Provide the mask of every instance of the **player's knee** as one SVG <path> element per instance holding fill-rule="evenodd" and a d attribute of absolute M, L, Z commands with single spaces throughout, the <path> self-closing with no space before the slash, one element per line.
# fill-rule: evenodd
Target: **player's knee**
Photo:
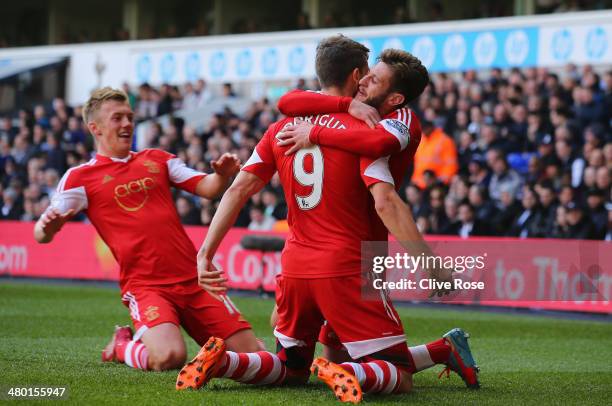
<path fill-rule="evenodd" d="M 168 347 L 154 351 L 149 353 L 149 366 L 152 370 L 161 371 L 180 368 L 184 365 L 186 358 L 186 351 L 184 347 L 176 346 L 178 347 Z"/>

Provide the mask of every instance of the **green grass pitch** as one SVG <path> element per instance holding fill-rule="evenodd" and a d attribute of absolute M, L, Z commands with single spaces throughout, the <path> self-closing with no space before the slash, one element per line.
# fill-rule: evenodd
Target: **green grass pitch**
<path fill-rule="evenodd" d="M 82 405 L 105 404 L 214 404 L 249 405 L 338 404 L 325 385 L 313 381 L 304 388 L 265 388 L 238 384 L 225 380 L 214 380 L 200 392 L 177 392 L 174 388 L 176 372 L 155 373 L 138 371 L 119 364 L 104 364 L 100 362 L 100 351 L 109 339 L 115 324 L 128 324 L 128 310 L 120 304 L 118 289 L 75 285 L 46 285 L 31 283 L 0 281 L 0 387 L 36 385 L 69 387 L 69 402 Z M 453 327 L 461 327 L 472 334 L 470 341 L 474 355 L 481 368 L 481 391 L 467 390 L 460 379 L 452 373 L 449 380 L 436 378 L 441 366 L 422 372 L 414 376 L 415 388 L 412 393 L 399 396 L 366 396 L 363 402 L 371 404 L 522 404 L 610 404 L 612 397 L 612 323 L 570 320 L 499 313 L 422 308 L 400 307 L 399 311 L 405 324 L 410 346 L 436 339 Z M 268 348 L 275 348 L 268 319 L 273 304 L 272 300 L 234 297 L 234 301 L 253 325 L 257 335 L 264 338 Z M 192 340 L 188 339 L 189 356 L 193 356 L 198 348 Z"/>

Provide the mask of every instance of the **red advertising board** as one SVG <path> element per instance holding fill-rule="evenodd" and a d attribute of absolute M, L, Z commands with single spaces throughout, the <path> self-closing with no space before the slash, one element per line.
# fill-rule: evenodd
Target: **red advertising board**
<path fill-rule="evenodd" d="M 612 313 L 612 305 L 609 300 L 612 287 L 612 243 L 595 241 L 579 241 L 495 239 L 483 239 L 480 248 L 487 247 L 487 262 L 493 267 L 486 277 L 492 289 L 486 296 L 478 295 L 463 297 L 457 302 L 475 304 L 606 313 Z M 90 224 L 68 223 L 51 244 L 37 244 L 32 237 L 33 223 L 0 221 L 0 276 L 59 278 L 99 280 L 118 280 L 118 267 L 110 251 Z M 215 265 L 226 272 L 230 287 L 240 289 L 274 291 L 274 275 L 281 272 L 280 253 L 261 253 L 257 251 L 246 250 L 241 247 L 240 240 L 245 235 L 254 233 L 245 229 L 232 229 L 222 243 L 215 258 Z M 580 281 L 576 282 L 568 275 L 567 291 L 569 296 L 561 296 L 565 288 L 557 281 L 555 290 L 552 285 L 533 285 L 551 280 L 545 278 L 551 273 L 563 271 L 563 267 L 551 268 L 556 264 L 562 264 L 577 259 L 597 254 L 600 267 L 597 271 L 597 288 L 600 294 L 596 296 L 585 296 L 580 289 Z M 185 227 L 196 247 L 200 246 L 206 232 L 205 227 Z M 537 296 L 505 297 L 509 295 L 516 295 L 517 283 L 531 286 Z M 282 233 L 259 232 L 256 234 L 286 236 Z M 416 298 L 398 294 L 395 298 L 413 300 Z M 578 246 L 581 255 L 571 255 L 572 250 L 576 251 Z M 457 249 L 457 245 L 447 249 L 449 253 Z M 440 239 L 431 238 L 431 242 L 435 245 Z"/>

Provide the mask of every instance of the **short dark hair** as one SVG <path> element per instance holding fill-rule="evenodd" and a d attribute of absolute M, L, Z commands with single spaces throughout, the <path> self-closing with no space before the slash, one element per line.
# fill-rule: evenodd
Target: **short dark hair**
<path fill-rule="evenodd" d="M 397 49 L 386 49 L 379 55 L 378 60 L 388 65 L 393 70 L 393 77 L 391 85 L 393 91 L 396 91 L 404 96 L 404 105 L 408 104 L 420 96 L 429 83 L 429 75 L 427 70 L 418 58 L 408 52 Z"/>
<path fill-rule="evenodd" d="M 468 199 L 464 199 L 460 201 L 457 207 L 459 208 L 463 206 L 466 206 L 472 213 L 475 212 L 474 206 L 470 203 Z"/>
<path fill-rule="evenodd" d="M 316 72 L 320 83 L 322 87 L 340 86 L 344 85 L 348 77 L 356 67 L 361 70 L 368 67 L 368 59 L 369 49 L 360 43 L 340 34 L 322 40 L 317 46 L 316 57 Z"/>

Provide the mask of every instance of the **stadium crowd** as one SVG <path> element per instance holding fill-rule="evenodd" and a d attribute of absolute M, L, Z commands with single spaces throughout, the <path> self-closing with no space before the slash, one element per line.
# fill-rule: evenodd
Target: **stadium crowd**
<path fill-rule="evenodd" d="M 463 236 L 486 236 L 544 237 L 612 240 L 612 69 L 600 76 L 589 65 L 580 69 L 569 64 L 562 72 L 553 73 L 543 68 L 515 69 L 505 72 L 494 68 L 487 76 L 470 70 L 458 76 L 437 73 L 415 107 L 422 122 L 423 135 L 413 174 L 401 188 L 401 193 L 412 209 L 418 227 L 423 233 Z M 49 106 L 38 105 L 32 110 L 21 110 L 17 117 L 0 117 L 0 220 L 36 220 L 47 207 L 61 177 L 68 168 L 87 162 L 92 157 L 93 141 L 81 119 L 81 106 L 70 107 L 59 97 Z M 269 99 L 254 101 L 246 114 L 239 116 L 232 112 L 231 105 L 214 115 L 203 131 L 198 132 L 176 117 L 166 126 L 155 123 L 144 136 L 144 146 L 160 148 L 175 153 L 191 167 L 209 173 L 209 163 L 225 152 L 234 152 L 245 162 L 268 126 L 281 115 Z M 218 96 L 201 80 L 180 87 L 167 85 L 155 88 L 145 84 L 134 89 L 124 85 L 139 122 L 181 109 L 194 109 Z M 254 196 L 238 218 L 236 226 L 256 230 L 285 229 L 287 209 L 277 177 L 264 190 Z M 176 208 L 185 225 L 208 225 L 218 203 L 176 191 Z M 230 84 L 223 86 L 223 97 L 235 95 Z M 310 86 L 300 79 L 298 88 L 317 88 L 316 81 Z M 80 214 L 75 221 L 86 218 Z"/>

